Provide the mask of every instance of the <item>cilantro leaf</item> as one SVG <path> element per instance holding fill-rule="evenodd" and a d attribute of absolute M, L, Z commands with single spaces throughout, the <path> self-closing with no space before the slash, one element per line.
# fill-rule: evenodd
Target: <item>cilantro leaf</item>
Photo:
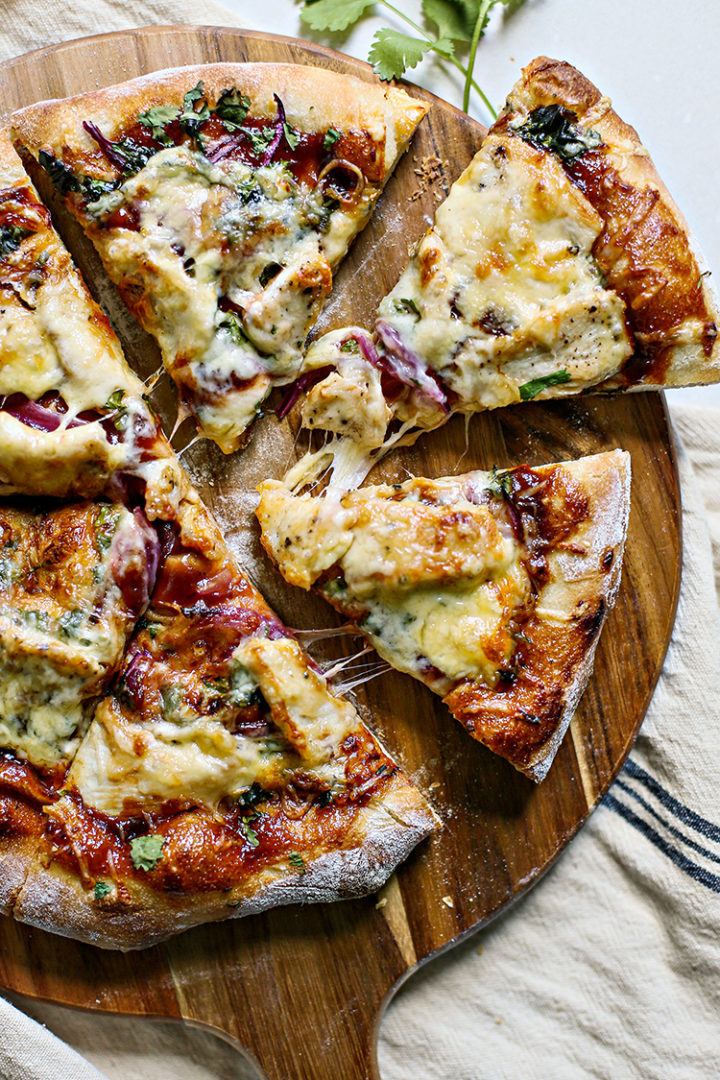
<path fill-rule="evenodd" d="M 435 24 L 440 37 L 469 43 L 472 36 L 475 22 L 478 16 L 479 6 L 477 2 L 457 0 L 423 0 L 422 9 L 425 19 Z"/>
<path fill-rule="evenodd" d="M 499 497 L 510 494 L 512 490 L 512 473 L 509 471 L 502 471 L 498 470 L 497 466 L 493 466 L 487 485 L 487 490 Z"/>
<path fill-rule="evenodd" d="M 169 143 L 170 139 L 165 132 L 165 127 L 178 118 L 180 114 L 179 106 L 168 104 L 151 107 L 138 115 L 138 120 L 141 125 L 150 129 L 153 138 L 164 143 Z"/>
<path fill-rule="evenodd" d="M 255 830 L 251 827 L 250 820 L 246 818 L 241 818 L 239 822 L 241 830 L 250 845 L 255 849 L 259 844 L 259 839 Z"/>
<path fill-rule="evenodd" d="M 38 162 L 48 175 L 53 184 L 62 195 L 71 192 L 79 192 L 81 188 L 80 180 L 70 168 L 61 160 L 43 149 L 39 149 Z"/>
<path fill-rule="evenodd" d="M 552 386 L 566 383 L 571 381 L 571 375 L 564 369 L 527 382 L 519 386 L 519 391 L 521 399 L 525 401 L 531 400 L 547 388 Z"/>
<path fill-rule="evenodd" d="M 331 126 L 325 135 L 323 142 L 323 149 L 327 151 L 331 150 L 335 144 L 341 137 L 341 132 L 337 131 Z"/>
<path fill-rule="evenodd" d="M 417 38 L 392 29 L 381 29 L 375 34 L 369 55 L 369 59 L 377 75 L 385 81 L 402 76 L 408 68 L 415 68 L 426 53 L 434 47 L 435 43 Z"/>
<path fill-rule="evenodd" d="M 112 889 L 111 885 L 104 881 L 96 881 L 94 888 L 94 895 L 96 899 L 101 899 L 111 893 Z"/>
<path fill-rule="evenodd" d="M 229 131 L 235 131 L 242 123 L 246 117 L 251 105 L 250 99 L 235 88 L 223 90 L 213 111 L 225 124 Z"/>
<path fill-rule="evenodd" d="M 365 13 L 367 9 L 373 6 L 375 0 L 316 0 L 316 2 L 308 3 L 304 6 L 301 16 L 302 21 L 315 30 L 325 30 L 333 32 L 346 30 L 361 18 Z"/>
<path fill-rule="evenodd" d="M 185 132 L 194 138 L 198 135 L 201 124 L 210 118 L 210 110 L 204 95 L 204 84 L 201 79 L 196 85 L 184 95 L 183 109 L 178 118 L 178 122 Z M 195 108 L 199 102 L 200 108 Z"/>
<path fill-rule="evenodd" d="M 577 118 L 575 113 L 557 104 L 551 104 L 536 108 L 530 112 L 525 121 L 518 125 L 513 125 L 513 130 L 525 140 L 533 145 L 549 150 L 565 161 L 572 162 L 588 150 L 597 148 L 602 142 L 600 134 L 592 129 L 581 129 L 576 122 Z"/>
<path fill-rule="evenodd" d="M 27 236 L 31 235 L 32 231 L 23 227 L 11 225 L 4 225 L 0 227 L 0 257 L 6 256 L 16 250 Z"/>
<path fill-rule="evenodd" d="M 238 314 L 233 311 L 227 311 L 222 321 L 219 325 L 219 329 L 225 330 L 229 335 L 233 343 L 239 346 L 243 346 L 249 344 L 249 340 L 246 334 L 241 320 Z"/>
<path fill-rule="evenodd" d="M 261 129 L 247 128 L 242 128 L 243 134 L 247 136 L 250 140 L 253 152 L 258 156 L 262 155 L 268 148 L 276 134 L 274 126 L 265 126 Z"/>
<path fill-rule="evenodd" d="M 300 139 L 300 135 L 285 121 L 283 121 L 282 126 L 285 139 L 291 150 L 297 149 Z"/>
<path fill-rule="evenodd" d="M 132 861 L 135 868 L 147 872 L 153 870 L 161 857 L 164 843 L 164 837 L 157 835 L 148 834 L 143 836 L 133 838 L 130 842 L 130 848 Z"/>
<path fill-rule="evenodd" d="M 421 317 L 421 313 L 414 299 L 410 298 L 398 298 L 393 301 L 393 306 L 398 313 L 411 314 L 419 318 Z"/>
<path fill-rule="evenodd" d="M 306 871 L 306 864 L 300 852 L 292 851 L 287 856 L 289 864 L 303 875 Z"/>

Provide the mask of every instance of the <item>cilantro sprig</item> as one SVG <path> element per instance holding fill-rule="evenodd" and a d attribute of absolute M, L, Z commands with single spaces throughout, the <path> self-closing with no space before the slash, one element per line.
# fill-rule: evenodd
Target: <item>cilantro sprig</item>
<path fill-rule="evenodd" d="M 463 109 L 468 112 L 471 89 L 475 89 L 493 118 L 497 115 L 489 99 L 473 77 L 478 46 L 487 26 L 492 9 L 500 4 L 510 14 L 523 5 L 524 0 L 422 0 L 423 25 L 416 22 L 388 0 L 302 0 L 301 19 L 314 31 L 345 32 L 379 5 L 389 10 L 412 30 L 412 35 L 390 27 L 376 31 L 370 51 L 369 59 L 379 77 L 384 80 L 402 77 L 408 69 L 416 67 L 425 56 L 432 53 L 456 67 L 464 76 Z"/>

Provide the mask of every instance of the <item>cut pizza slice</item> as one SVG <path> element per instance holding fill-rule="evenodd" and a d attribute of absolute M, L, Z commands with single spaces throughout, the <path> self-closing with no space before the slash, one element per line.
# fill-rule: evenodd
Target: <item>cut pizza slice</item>
<path fill-rule="evenodd" d="M 599 635 L 618 588 L 629 512 L 630 462 L 627 452 L 614 451 L 559 464 L 470 473 L 436 480 L 413 478 L 401 484 L 374 486 L 343 494 L 331 488 L 322 495 L 294 495 L 285 483 L 269 480 L 260 486 L 259 518 L 263 545 L 289 583 L 317 591 L 352 621 L 390 665 L 415 677 L 439 694 L 469 733 L 537 782 L 545 776 L 589 678 Z"/>
<path fill-rule="evenodd" d="M 226 453 L 235 450 L 273 385 L 293 380 L 299 369 L 304 341 L 332 287 L 332 276 L 354 236 L 364 226 L 386 181 L 428 107 L 398 88 L 377 85 L 319 68 L 278 64 L 220 64 L 154 73 L 121 85 L 69 99 L 30 106 L 13 117 L 14 140 L 43 166 L 94 243 L 130 310 L 159 342 L 165 366 L 176 383 L 184 406 L 195 414 L 202 434 L 215 440 Z"/>
<path fill-rule="evenodd" d="M 8 911 L 32 863 L 33 853 L 48 823 L 42 809 L 62 780 L 89 725 L 95 707 L 120 666 L 127 641 L 146 606 L 155 581 L 159 552 L 158 538 L 139 508 L 132 510 L 105 502 L 47 503 L 44 507 L 0 506 L 0 910 Z"/>
<path fill-rule="evenodd" d="M 419 792 L 365 727 L 351 703 L 333 693 L 325 677 L 238 570 L 213 520 L 188 488 L 176 522 L 160 528 L 162 560 L 152 600 L 127 651 L 111 694 L 101 702 L 68 771 L 35 779 L 34 790 L 22 772 L 27 762 L 13 761 L 23 798 L 46 819 L 25 879 L 11 906 L 15 918 L 108 948 L 140 948 L 200 922 L 250 914 L 278 904 L 330 900 L 374 892 L 420 840 L 436 827 L 436 818 Z"/>
<path fill-rule="evenodd" d="M 720 381 L 720 347 L 717 336 L 718 307 L 687 226 L 635 132 L 618 117 L 607 100 L 585 77 L 566 63 L 540 58 L 528 66 L 472 162 L 458 179 L 393 290 L 380 304 L 374 333 L 358 328 L 333 331 L 312 345 L 305 360 L 305 385 L 316 371 L 326 376 L 311 391 L 303 406 L 304 425 L 344 436 L 340 457 L 359 447 L 366 455 L 403 437 L 407 431 L 439 427 L 453 411 L 469 413 L 534 399 L 565 397 L 591 391 L 634 390 L 711 383 Z M 314 461 L 320 471 L 337 443 Z"/>
<path fill-rule="evenodd" d="M 118 341 L 105 315 L 92 299 L 69 254 L 52 227 L 49 214 L 42 205 L 5 131 L 0 130 L 0 493 L 62 497 L 99 495 L 120 478 L 144 470 L 152 457 L 153 484 L 161 480 L 160 460 L 170 453 L 150 404 L 143 398 L 144 387 L 127 366 Z"/>

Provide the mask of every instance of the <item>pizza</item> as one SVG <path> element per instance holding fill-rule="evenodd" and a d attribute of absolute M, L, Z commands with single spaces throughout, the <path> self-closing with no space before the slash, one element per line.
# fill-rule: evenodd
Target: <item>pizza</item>
<path fill-rule="evenodd" d="M 159 343 L 165 367 L 177 385 L 182 406 L 195 416 L 201 434 L 214 440 L 227 453 L 237 448 L 273 386 L 292 381 L 299 372 L 305 340 L 332 288 L 332 276 L 353 238 L 364 226 L 385 183 L 428 107 L 398 88 L 375 85 L 323 69 L 281 64 L 219 64 L 154 73 L 118 86 L 60 101 L 41 102 L 13 115 L 13 139 L 42 165 L 98 250 L 106 269 L 132 312 Z"/>
<path fill-rule="evenodd" d="M 441 426 L 452 412 L 471 413 L 535 399 L 559 398 L 590 392 L 660 388 L 719 382 L 718 306 L 688 228 L 635 132 L 616 115 L 608 99 L 571 65 L 540 57 L 526 68 L 470 165 L 457 180 L 392 291 L 381 302 L 373 331 L 358 327 L 336 329 L 313 344 L 305 358 L 304 387 L 316 381 L 303 403 L 303 425 L 343 437 L 305 464 L 305 474 L 323 471 L 334 450 L 336 473 L 353 486 L 379 452 L 415 432 Z"/>
<path fill-rule="evenodd" d="M 279 904 L 333 899 L 373 892 L 438 821 L 422 795 L 362 722 L 353 704 L 334 688 L 241 572 L 218 527 L 188 481 L 106 318 L 93 301 L 5 135 L 0 142 L 0 341 L 2 498 L 0 505 L 0 911 L 32 924 L 107 948 L 141 948 L 197 923 L 246 914 Z"/>
<path fill-rule="evenodd" d="M 33 700 L 21 700 L 21 721 L 29 730 L 38 715 L 46 737 L 40 755 L 27 736 L 0 755 L 0 793 L 3 827 L 0 837 L 0 903 L 18 919 L 107 948 L 141 948 L 198 923 L 254 913 L 279 904 L 331 900 L 374 892 L 438 821 L 421 794 L 364 725 L 351 702 L 334 694 L 326 678 L 240 572 L 207 511 L 189 487 L 177 521 L 159 525 L 154 587 L 124 651 L 115 680 L 72 733 L 49 720 Z M 62 669 L 62 693 L 75 701 L 76 683 L 69 683 Z M 102 503 L 90 515 L 128 512 Z M 52 643 L 63 617 L 47 626 Z M 81 643 L 85 630 L 80 624 L 74 634 Z M 47 604 L 56 601 L 49 581 Z M 11 596 L 10 611 L 23 611 Z M 50 661 L 43 657 L 42 679 Z"/>
<path fill-rule="evenodd" d="M 418 478 L 341 493 L 332 487 L 320 495 L 294 494 L 285 482 L 268 480 L 260 486 L 259 518 L 264 547 L 289 584 L 316 589 L 361 632 L 390 665 L 418 679 L 443 698 L 450 711 L 472 735 L 536 782 L 545 776 L 591 674 L 598 638 L 619 586 L 630 504 L 630 458 L 618 450 L 557 464 L 470 473 L 437 479 Z"/>
<path fill-rule="evenodd" d="M 6 131 L 0 129 L 0 493 L 94 496 L 103 490 L 111 476 L 139 467 L 149 450 L 160 457 L 157 420 L 143 395 L 145 387 L 127 366 L 119 343 L 103 311 L 94 303 L 13 148 Z"/>

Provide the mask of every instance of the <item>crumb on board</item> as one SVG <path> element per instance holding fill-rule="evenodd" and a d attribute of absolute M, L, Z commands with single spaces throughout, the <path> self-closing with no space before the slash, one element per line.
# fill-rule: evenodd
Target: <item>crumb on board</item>
<path fill-rule="evenodd" d="M 450 895 L 442 896 L 442 903 L 449 908 L 454 908 L 454 901 Z"/>
<path fill-rule="evenodd" d="M 376 910 L 380 910 L 385 907 L 387 903 L 387 898 L 385 897 L 380 898 L 375 906 Z"/>
<path fill-rule="evenodd" d="M 444 178 L 444 170 L 450 165 L 446 159 L 442 161 L 435 155 L 431 155 L 424 158 L 418 167 L 413 170 L 418 179 L 418 186 L 409 198 L 412 203 L 423 196 L 429 187 L 439 181 L 445 194 L 450 190 Z M 438 192 L 434 192 L 435 201 L 442 201 L 442 195 Z"/>

